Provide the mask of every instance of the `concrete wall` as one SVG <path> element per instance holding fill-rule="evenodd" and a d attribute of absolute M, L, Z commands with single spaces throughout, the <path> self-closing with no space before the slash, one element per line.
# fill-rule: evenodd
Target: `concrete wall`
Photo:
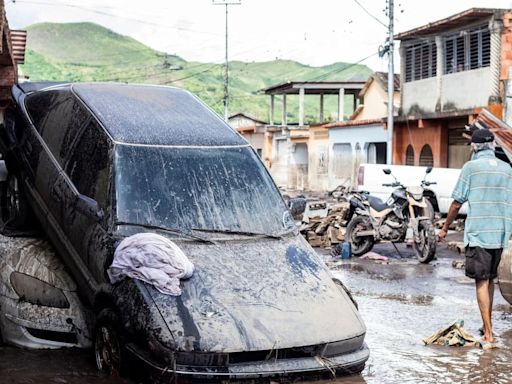
<path fill-rule="evenodd" d="M 387 116 L 387 91 L 383 89 L 381 85 L 380 85 L 375 79 L 370 85 L 364 96 L 364 101 L 363 103 L 364 107 L 360 114 L 356 116 L 355 120 L 366 120 L 382 118 Z M 400 103 L 400 93 L 395 91 L 394 100 L 394 105 L 399 107 Z"/>
<path fill-rule="evenodd" d="M 404 82 L 402 92 L 402 110 L 404 115 L 413 114 L 414 110 L 425 112 L 434 112 L 436 108 L 436 104 L 438 100 L 437 87 L 437 81 L 436 77 L 435 77 L 409 82 Z"/>
<path fill-rule="evenodd" d="M 345 185 L 349 185 L 353 184 L 356 170 L 360 163 L 366 161 L 368 144 L 374 142 L 387 142 L 387 132 L 382 125 L 360 125 L 362 126 L 331 128 L 329 130 L 329 163 L 328 188 L 332 189 L 341 184 Z M 339 144 L 350 144 L 352 157 L 346 157 L 344 152 L 347 147 Z M 338 163 L 343 162 L 343 164 Z"/>
<path fill-rule="evenodd" d="M 486 67 L 473 70 L 444 75 L 442 78 L 441 102 L 443 110 L 466 109 L 482 106 L 486 106 L 491 95 L 491 71 L 490 67 Z"/>
<path fill-rule="evenodd" d="M 491 92 L 491 72 L 490 67 L 486 67 L 473 70 L 443 75 L 441 81 L 441 87 L 438 93 L 437 81 L 436 77 L 403 83 L 403 93 L 402 106 L 404 114 L 430 113 L 444 111 L 449 111 L 457 109 L 467 109 L 487 105 Z"/>

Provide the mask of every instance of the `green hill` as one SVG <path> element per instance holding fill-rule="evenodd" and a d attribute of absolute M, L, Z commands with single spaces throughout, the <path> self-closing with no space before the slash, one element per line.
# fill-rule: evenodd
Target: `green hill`
<path fill-rule="evenodd" d="M 179 57 L 154 50 L 129 37 L 121 35 L 94 23 L 40 23 L 28 27 L 28 39 L 25 65 L 20 66 L 21 73 L 27 76 L 33 81 L 41 80 L 64 81 L 116 81 L 161 84 L 166 84 L 185 88 L 195 93 L 216 111 L 222 115 L 224 67 L 220 64 L 188 62 Z M 230 62 L 230 113 L 243 112 L 263 120 L 269 120 L 269 97 L 258 93 L 259 89 L 287 81 L 324 80 L 365 80 L 372 72 L 367 66 L 340 62 L 326 66 L 314 67 L 287 60 L 277 60 L 266 62 Z M 306 97 L 306 121 L 315 121 L 318 113 L 318 98 Z M 326 97 L 325 116 L 335 115 L 337 110 L 336 96 Z M 292 122 L 296 120 L 298 104 L 293 96 L 289 98 L 289 118 Z M 346 101 L 346 114 L 350 113 L 350 103 Z"/>

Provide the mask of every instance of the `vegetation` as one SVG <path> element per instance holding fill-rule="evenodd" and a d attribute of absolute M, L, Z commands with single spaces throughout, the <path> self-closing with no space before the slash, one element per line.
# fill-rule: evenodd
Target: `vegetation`
<path fill-rule="evenodd" d="M 219 113 L 223 115 L 223 94 L 224 66 L 219 64 L 188 62 L 179 57 L 156 51 L 129 37 L 121 35 L 99 25 L 91 23 L 40 23 L 28 27 L 28 42 L 25 65 L 20 66 L 21 73 L 27 76 L 33 81 L 116 81 L 173 85 L 187 89 L 196 94 Z M 269 121 L 269 97 L 259 91 L 269 86 L 288 81 L 325 80 L 335 81 L 344 80 L 365 80 L 372 72 L 367 66 L 342 62 L 320 67 L 314 67 L 287 60 L 277 60 L 266 62 L 230 62 L 230 113 L 243 112 L 262 120 Z M 319 107 L 318 97 L 306 96 L 306 121 L 318 121 Z M 325 96 L 325 118 L 336 116 L 337 111 L 337 96 Z M 288 121 L 296 122 L 298 110 L 298 100 L 293 96 L 288 99 Z M 348 97 L 345 104 L 345 114 L 350 114 L 352 106 Z M 276 99 L 276 119 L 280 114 L 280 100 Z"/>

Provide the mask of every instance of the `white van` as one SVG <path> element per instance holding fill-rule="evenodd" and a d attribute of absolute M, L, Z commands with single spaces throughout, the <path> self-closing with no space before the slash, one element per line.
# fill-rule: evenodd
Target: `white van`
<path fill-rule="evenodd" d="M 367 191 L 372 195 L 386 201 L 389 197 L 394 188 L 390 187 L 385 187 L 381 184 L 393 182 L 393 176 L 384 174 L 383 169 L 389 168 L 394 176 L 404 185 L 420 185 L 421 180 L 425 177 L 425 172 L 427 167 L 417 166 L 410 166 L 379 164 L 361 164 L 358 169 L 356 182 L 358 191 Z M 427 180 L 438 183 L 428 187 L 425 191 L 425 195 L 430 199 L 435 211 L 443 214 L 447 213 L 452 200 L 451 195 L 460 174 L 460 169 L 442 168 L 433 168 L 432 172 L 427 176 Z M 459 212 L 462 214 L 467 214 L 467 204 L 464 204 Z"/>

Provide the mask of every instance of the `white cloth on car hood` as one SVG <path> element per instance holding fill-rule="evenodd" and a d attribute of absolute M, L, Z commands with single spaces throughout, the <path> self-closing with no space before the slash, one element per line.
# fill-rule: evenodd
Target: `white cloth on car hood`
<path fill-rule="evenodd" d="M 194 266 L 178 246 L 173 242 L 163 236 L 152 233 L 138 233 L 123 240 L 115 250 L 113 262 L 107 272 L 110 279 L 111 283 L 116 283 L 122 280 L 126 277 L 137 279 L 153 285 L 162 293 L 177 296 L 181 295 L 180 280 L 191 277 L 194 271 Z"/>

